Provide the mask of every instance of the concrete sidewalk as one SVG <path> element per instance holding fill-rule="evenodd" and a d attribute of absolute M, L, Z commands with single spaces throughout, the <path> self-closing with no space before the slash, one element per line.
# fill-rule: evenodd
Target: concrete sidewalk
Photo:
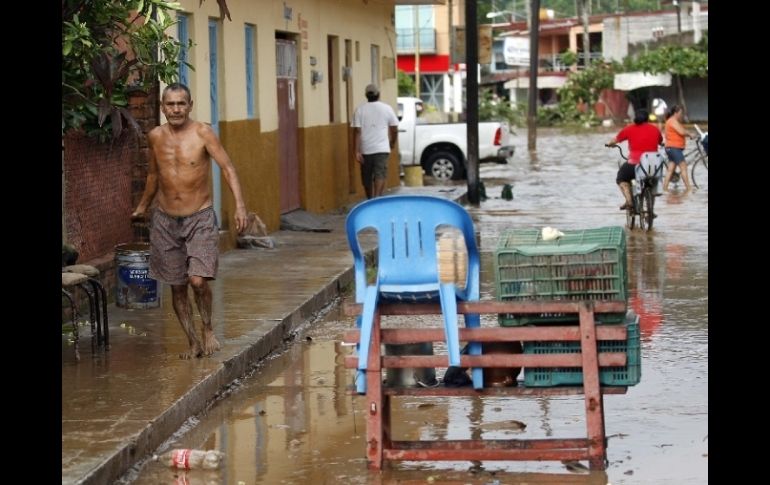
<path fill-rule="evenodd" d="M 170 289 L 164 285 L 160 309 L 131 310 L 108 306 L 112 350 L 92 352 L 90 346 L 90 330 L 81 330 L 81 361 L 76 363 L 72 346 L 63 339 L 62 354 L 62 484 L 110 484 L 172 435 L 190 417 L 199 413 L 232 383 L 279 346 L 302 323 L 329 304 L 353 280 L 352 259 L 347 243 L 344 227 L 345 215 L 329 216 L 332 231 L 327 233 L 280 231 L 271 234 L 277 244 L 273 250 L 233 250 L 221 255 L 218 279 L 212 283 L 214 329 L 223 348 L 212 357 L 185 361 L 177 356 L 189 347 L 171 306 Z M 427 194 L 458 200 L 465 196 L 466 185 L 448 186 L 403 187 L 392 189 L 388 194 Z"/>

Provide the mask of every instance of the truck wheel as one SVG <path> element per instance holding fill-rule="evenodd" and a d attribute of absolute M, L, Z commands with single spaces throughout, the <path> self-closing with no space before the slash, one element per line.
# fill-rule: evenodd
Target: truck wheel
<path fill-rule="evenodd" d="M 462 165 L 455 155 L 449 152 L 435 152 L 429 156 L 426 162 L 426 171 L 436 179 L 441 181 L 458 180 L 462 178 Z"/>

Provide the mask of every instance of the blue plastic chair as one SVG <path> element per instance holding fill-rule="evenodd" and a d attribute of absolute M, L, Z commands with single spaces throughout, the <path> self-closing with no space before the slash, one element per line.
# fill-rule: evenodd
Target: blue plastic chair
<path fill-rule="evenodd" d="M 356 292 L 356 303 L 363 303 L 363 311 L 356 324 L 361 328 L 358 350 L 359 357 L 356 384 L 358 393 L 365 393 L 366 385 L 365 376 L 375 310 L 379 301 L 424 302 L 439 298 L 442 309 L 450 366 L 460 366 L 459 333 L 457 323 L 457 300 L 478 301 L 480 296 L 479 283 L 480 260 L 471 217 L 463 207 L 449 200 L 431 196 L 397 195 L 376 198 L 360 203 L 351 210 L 346 220 L 347 238 L 354 257 Z M 436 232 L 439 226 L 452 226 L 462 231 L 467 251 L 468 263 L 465 289 L 460 289 L 453 283 L 441 283 L 438 270 Z M 367 228 L 376 229 L 378 238 L 378 272 L 375 284 L 367 286 L 365 259 L 358 240 L 358 233 Z M 474 368 L 472 372 L 474 388 L 483 388 L 482 368 Z M 480 327 L 479 314 L 465 314 L 466 327 Z M 481 355 L 481 343 L 471 343 L 468 350 L 471 355 Z"/>

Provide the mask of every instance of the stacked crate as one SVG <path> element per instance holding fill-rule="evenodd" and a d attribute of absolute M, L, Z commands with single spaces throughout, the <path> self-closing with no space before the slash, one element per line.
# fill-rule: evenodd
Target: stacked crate
<path fill-rule="evenodd" d="M 622 301 L 627 309 L 628 283 L 625 230 L 618 226 L 591 229 L 563 231 L 563 236 L 545 242 L 539 229 L 510 230 L 501 235 L 495 253 L 495 272 L 497 299 L 501 301 L 582 301 L 587 300 Z M 623 312 L 595 314 L 596 324 L 626 324 L 628 331 L 628 340 L 599 342 L 599 352 L 627 351 L 628 365 L 623 368 L 600 368 L 600 382 L 605 385 L 632 385 L 638 383 L 641 372 L 639 345 L 638 317 L 632 314 L 626 315 L 625 308 Z M 525 386 L 578 385 L 582 383 L 582 369 L 525 369 Z M 579 324 L 577 314 L 549 314 L 531 315 L 508 313 L 498 315 L 500 325 L 507 326 L 567 324 Z M 551 353 L 580 352 L 580 342 L 524 342 L 524 353 Z"/>
<path fill-rule="evenodd" d="M 513 301 L 606 300 L 627 302 L 627 273 L 625 233 L 622 227 L 614 226 L 591 229 L 566 231 L 562 237 L 544 242 L 539 229 L 510 230 L 501 235 L 495 254 L 495 270 L 497 299 L 501 301 Z M 576 322 L 576 315 L 551 314 L 533 315 L 500 314 L 499 321 L 502 326 L 515 326 L 553 322 Z M 625 316 L 625 312 L 614 314 L 597 314 L 597 323 L 622 323 Z"/>
<path fill-rule="evenodd" d="M 627 330 L 627 341 L 615 340 L 597 341 L 597 352 L 625 352 L 627 356 L 627 366 L 609 367 L 599 367 L 599 379 L 601 385 L 616 386 L 631 386 L 639 383 L 641 375 L 641 358 L 639 317 L 632 312 L 628 312 L 625 323 Z M 524 384 L 528 387 L 546 387 L 562 385 L 582 385 L 583 381 L 582 367 L 575 368 L 525 368 L 524 375 Z M 565 342 L 559 341 L 545 342 L 525 342 L 523 348 L 525 354 L 581 353 L 581 348 L 580 342 L 574 341 Z"/>

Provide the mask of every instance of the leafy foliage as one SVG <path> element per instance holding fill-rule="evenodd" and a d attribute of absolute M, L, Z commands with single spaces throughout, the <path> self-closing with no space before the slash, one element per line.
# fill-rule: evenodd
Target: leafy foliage
<path fill-rule="evenodd" d="M 145 90 L 158 79 L 168 83 L 177 79 L 180 62 L 179 55 L 183 45 L 164 32 L 176 23 L 168 15 L 169 11 L 181 9 L 179 3 L 163 0 L 62 0 L 62 134 L 70 130 L 83 130 L 101 141 L 121 136 L 125 122 L 138 131 L 138 125 L 128 109 L 128 92 L 132 89 Z M 192 41 L 186 47 L 192 47 Z"/>
<path fill-rule="evenodd" d="M 566 83 L 558 92 L 559 98 L 559 113 L 563 121 L 575 121 L 588 122 L 593 121 L 594 115 L 593 110 L 589 109 L 584 112 L 580 111 L 579 106 L 584 103 L 592 107 L 599 99 L 602 90 L 612 88 L 615 73 L 621 72 L 619 63 L 615 62 L 594 61 L 589 67 L 583 70 L 570 73 Z M 550 119 L 554 120 L 554 114 L 549 114 Z"/>
<path fill-rule="evenodd" d="M 486 89 L 480 92 L 478 114 L 479 121 L 506 121 L 510 127 L 517 126 L 522 126 L 525 118 L 524 111 L 517 106 L 515 107 L 506 99 L 500 98 L 488 89 Z"/>
<path fill-rule="evenodd" d="M 559 54 L 559 59 L 561 63 L 566 66 L 571 66 L 577 63 L 578 59 L 578 55 L 574 52 L 569 50 L 565 50 L 565 51 Z"/>
<path fill-rule="evenodd" d="M 667 45 L 632 58 L 626 58 L 623 65 L 625 71 L 640 71 L 654 74 L 659 73 L 669 73 L 686 77 L 694 77 L 703 78 L 708 77 L 708 53 L 701 50 L 697 47 L 686 47 L 671 45 Z"/>
<path fill-rule="evenodd" d="M 642 11 L 671 10 L 675 8 L 670 4 L 661 4 L 660 0 L 591 0 L 591 15 L 606 13 L 624 13 Z M 509 12 L 515 9 L 518 14 L 524 15 L 527 0 L 480 0 L 477 4 L 477 23 L 489 23 L 490 20 L 485 17 L 488 12 Z M 540 0 L 540 7 L 546 9 L 554 9 L 557 18 L 572 17 L 577 16 L 575 0 Z M 495 22 L 503 22 L 504 16 L 496 17 Z M 523 17 L 517 16 L 519 20 Z"/>
<path fill-rule="evenodd" d="M 415 96 L 416 90 L 414 79 L 403 71 L 399 69 L 397 73 L 398 91 L 398 96 Z"/>

